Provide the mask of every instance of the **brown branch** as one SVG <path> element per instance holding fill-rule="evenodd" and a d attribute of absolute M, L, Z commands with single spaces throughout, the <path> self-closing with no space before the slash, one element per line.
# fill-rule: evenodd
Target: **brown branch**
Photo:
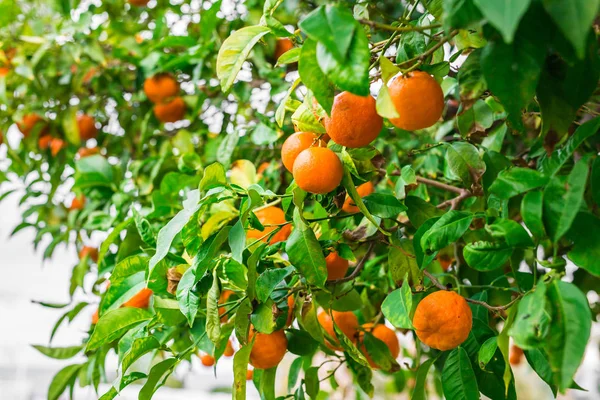
<path fill-rule="evenodd" d="M 372 21 L 365 19 L 361 19 L 358 21 L 362 24 L 370 26 L 378 29 L 399 32 L 407 32 L 416 31 L 416 32 L 429 30 L 441 27 L 441 24 L 433 24 L 426 26 L 412 26 L 402 27 L 385 24 Z"/>
<path fill-rule="evenodd" d="M 459 195 L 451 199 L 445 201 L 437 205 L 437 208 L 443 208 L 448 206 L 449 204 L 451 210 L 455 210 L 462 201 L 466 199 L 474 196 L 474 194 L 467 190 L 463 189 L 461 189 L 461 191 Z"/>
<path fill-rule="evenodd" d="M 466 301 L 470 303 L 475 304 L 482 306 L 491 311 L 496 312 L 507 310 L 523 296 L 520 294 L 514 299 L 505 305 L 499 306 L 492 306 L 485 302 L 469 298 L 465 298 Z M 449 288 L 437 280 L 431 273 L 426 270 L 423 270 L 423 274 L 431 281 L 433 285 L 442 290 L 449 290 Z"/>
<path fill-rule="evenodd" d="M 418 176 L 416 178 L 417 182 L 418 182 L 434 187 L 455 193 L 460 194 L 461 194 L 466 190 L 461 188 L 460 188 L 447 184 L 430 179 Z"/>
<path fill-rule="evenodd" d="M 368 249 L 363 257 L 356 266 L 352 273 L 348 276 L 343 278 L 332 280 L 327 280 L 326 283 L 331 284 L 343 283 L 355 279 L 360 273 L 364 267 L 367 260 L 371 254 L 375 246 L 375 242 L 374 241 L 369 244 Z"/>

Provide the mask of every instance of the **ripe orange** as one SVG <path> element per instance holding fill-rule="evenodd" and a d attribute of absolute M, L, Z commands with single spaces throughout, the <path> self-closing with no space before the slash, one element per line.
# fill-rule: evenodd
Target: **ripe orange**
<path fill-rule="evenodd" d="M 512 365 L 518 365 L 521 363 L 524 352 L 521 348 L 515 345 L 512 345 L 509 354 L 509 363 Z"/>
<path fill-rule="evenodd" d="M 365 97 L 355 95 L 349 92 L 342 92 L 335 97 L 330 117 L 325 116 L 324 123 L 327 133 L 333 141 L 343 146 L 354 148 L 362 147 L 367 145 L 377 138 L 383 126 L 383 118 L 377 114 L 375 99 L 369 95 Z"/>
<path fill-rule="evenodd" d="M 46 121 L 40 116 L 36 114 L 26 114 L 20 122 L 17 122 L 17 126 L 25 138 L 30 134 L 38 124 L 43 125 L 40 132 L 40 137 L 48 133 L 48 129 Z"/>
<path fill-rule="evenodd" d="M 344 312 L 338 311 L 332 311 L 330 316 L 327 311 L 323 310 L 318 315 L 318 321 L 325 331 L 334 341 L 332 342 L 326 338 L 326 345 L 333 350 L 342 350 L 334 330 L 333 322 L 334 320 L 338 327 L 344 334 L 347 337 L 354 343 L 357 341 L 358 330 L 359 324 L 356 315 L 352 312 L 348 311 Z"/>
<path fill-rule="evenodd" d="M 444 271 L 448 271 L 450 268 L 454 260 L 451 256 L 440 254 L 437 258 L 443 270 Z"/>
<path fill-rule="evenodd" d="M 88 115 L 83 114 L 77 117 L 77 121 L 80 139 L 85 141 L 89 139 L 96 138 L 98 130 L 95 125 L 95 119 Z"/>
<path fill-rule="evenodd" d="M 97 154 L 101 153 L 98 147 L 89 148 L 83 147 L 78 150 L 77 155 L 80 157 L 78 158 L 83 158 Z"/>
<path fill-rule="evenodd" d="M 294 309 L 295 305 L 294 296 L 290 295 L 287 300 L 288 308 L 288 314 L 286 322 L 286 326 L 290 326 L 293 321 L 294 317 Z"/>
<path fill-rule="evenodd" d="M 443 351 L 455 348 L 466 340 L 471 330 L 472 324 L 472 313 L 465 299 L 457 293 L 450 291 L 441 290 L 433 293 L 425 297 L 417 306 L 413 319 L 416 334 L 421 341 L 430 347 Z"/>
<path fill-rule="evenodd" d="M 231 341 L 230 339 L 227 343 L 226 348 L 223 354 L 224 356 L 229 357 L 233 356 L 235 352 L 232 345 Z"/>
<path fill-rule="evenodd" d="M 3 77 L 7 76 L 10 71 L 10 68 L 8 67 L 0 67 L 0 77 Z"/>
<path fill-rule="evenodd" d="M 175 122 L 180 120 L 184 118 L 186 110 L 186 106 L 183 98 L 179 97 L 175 97 L 173 100 L 167 103 L 157 104 L 155 105 L 153 110 L 156 117 L 159 121 L 164 123 L 171 122 Z"/>
<path fill-rule="evenodd" d="M 179 89 L 179 84 L 170 74 L 162 73 L 146 79 L 144 83 L 144 91 L 149 100 L 154 103 L 163 103 L 178 95 Z"/>
<path fill-rule="evenodd" d="M 128 0 L 128 1 L 131 5 L 139 7 L 146 6 L 149 1 L 150 0 Z"/>
<path fill-rule="evenodd" d="M 343 167 L 341 162 L 337 155 L 328 148 L 320 147 L 312 147 L 300 152 L 294 163 L 293 174 L 296 184 L 305 191 L 316 194 L 323 194 L 333 191 L 340 183 L 343 176 Z"/>
<path fill-rule="evenodd" d="M 91 321 L 92 325 L 98 324 L 97 323 L 99 319 L 99 309 L 96 309 L 96 310 L 92 316 L 92 317 Z"/>
<path fill-rule="evenodd" d="M 344 277 L 349 267 L 349 261 L 339 256 L 337 251 L 334 250 L 325 258 L 328 275 L 328 280 L 340 279 Z"/>
<path fill-rule="evenodd" d="M 90 67 L 86 73 L 82 78 L 82 83 L 86 84 L 90 82 L 96 74 L 98 71 L 96 67 Z"/>
<path fill-rule="evenodd" d="M 78 196 L 77 196 L 73 199 L 69 208 L 69 211 L 77 210 L 81 210 L 85 207 L 86 200 L 85 196 L 82 194 Z"/>
<path fill-rule="evenodd" d="M 277 39 L 274 55 L 275 60 L 277 60 L 285 53 L 290 50 L 294 47 L 293 43 L 290 39 L 286 38 L 279 38 L 281 39 Z"/>
<path fill-rule="evenodd" d="M 211 355 L 205 354 L 200 357 L 201 362 L 204 366 L 209 367 L 213 366 L 215 363 L 215 359 Z"/>
<path fill-rule="evenodd" d="M 97 262 L 98 258 L 98 249 L 94 247 L 88 246 L 83 246 L 79 253 L 79 258 L 82 259 L 87 256 L 94 262 Z"/>
<path fill-rule="evenodd" d="M 247 371 L 246 378 L 248 380 L 252 380 L 253 378 L 253 370 L 248 369 Z"/>
<path fill-rule="evenodd" d="M 129 300 L 123 304 L 123 307 L 143 308 L 147 308 L 149 304 L 150 298 L 153 294 L 152 289 L 144 288 Z"/>
<path fill-rule="evenodd" d="M 0 144 L 1 146 L 4 142 L 4 137 L 2 132 L 0 130 Z"/>
<path fill-rule="evenodd" d="M 383 324 L 378 324 L 374 326 L 371 322 L 363 325 L 363 328 L 368 331 L 376 338 L 382 341 L 388 348 L 393 358 L 396 359 L 400 352 L 400 345 L 397 337 L 394 331 Z M 364 354 L 371 367 L 375 369 L 380 368 L 371 358 L 366 349 L 364 345 L 361 348 L 362 353 Z"/>
<path fill-rule="evenodd" d="M 393 79 L 388 88 L 391 99 L 399 115 L 398 118 L 390 119 L 391 123 L 399 128 L 412 131 L 429 127 L 436 123 L 442 115 L 444 107 L 444 96 L 441 87 L 434 78 L 425 72 L 419 71 L 413 71 Z"/>
<path fill-rule="evenodd" d="M 366 183 L 359 185 L 356 189 L 361 198 L 366 196 L 374 192 L 374 186 L 372 182 L 366 182 Z M 348 213 L 355 213 L 359 212 L 359 209 L 351 198 L 347 195 L 343 205 L 342 210 Z"/>
<path fill-rule="evenodd" d="M 219 304 L 223 304 L 228 302 L 229 298 L 235 293 L 233 291 L 226 289 L 225 289 L 221 292 L 219 300 Z M 224 314 L 228 311 L 226 307 L 219 307 L 218 312 L 219 310 L 219 314 L 221 317 L 221 322 L 223 323 L 227 322 L 227 321 L 229 317 Z"/>
<path fill-rule="evenodd" d="M 51 143 L 53 139 L 51 135 L 45 134 L 47 135 L 40 136 L 38 140 L 38 148 L 41 150 L 47 150 L 50 146 Z"/>
<path fill-rule="evenodd" d="M 294 163 L 299 154 L 304 150 L 312 146 L 319 146 L 325 144 L 317 140 L 318 135 L 310 132 L 296 132 L 286 139 L 282 146 L 281 153 L 282 162 L 288 171 L 292 172 Z"/>
<path fill-rule="evenodd" d="M 53 138 L 50 142 L 50 147 L 52 156 L 56 156 L 63 148 L 67 147 L 67 145 L 65 141 L 61 139 L 57 138 Z"/>
<path fill-rule="evenodd" d="M 250 339 L 256 336 L 250 355 L 250 362 L 253 367 L 260 369 L 269 369 L 277 366 L 284 356 L 287 350 L 288 342 L 284 330 L 279 330 L 270 334 L 256 333 L 252 327 L 250 334 Z"/>
<path fill-rule="evenodd" d="M 259 221 L 264 225 L 274 225 L 286 223 L 285 214 L 282 209 L 271 205 L 270 207 L 264 208 L 254 212 Z M 247 232 L 247 239 L 255 239 L 263 238 L 262 241 L 266 242 L 267 237 L 262 238 L 277 229 L 277 226 L 265 226 L 263 232 L 255 229 L 249 229 Z M 291 232 L 292 227 L 289 223 L 282 226 L 280 230 L 275 234 L 268 243 L 272 245 L 279 242 L 287 240 Z"/>

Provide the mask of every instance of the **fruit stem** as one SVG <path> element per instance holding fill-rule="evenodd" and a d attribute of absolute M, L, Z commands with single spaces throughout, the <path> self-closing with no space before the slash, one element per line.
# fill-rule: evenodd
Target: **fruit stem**
<path fill-rule="evenodd" d="M 361 19 L 358 21 L 362 24 L 370 26 L 378 29 L 390 31 L 401 32 L 410 32 L 412 31 L 417 32 L 429 30 L 443 26 L 440 24 L 433 24 L 425 26 L 395 26 L 365 19 Z"/>

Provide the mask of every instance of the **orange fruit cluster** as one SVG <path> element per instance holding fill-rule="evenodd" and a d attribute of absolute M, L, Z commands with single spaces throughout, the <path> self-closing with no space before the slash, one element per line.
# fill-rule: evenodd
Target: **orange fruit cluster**
<path fill-rule="evenodd" d="M 422 342 L 430 347 L 443 351 L 455 348 L 465 341 L 469 335 L 472 327 L 472 312 L 465 299 L 455 292 L 442 290 L 433 293 L 425 297 L 418 305 L 415 311 L 413 319 L 413 324 L 417 336 Z"/>
<path fill-rule="evenodd" d="M 186 110 L 184 99 L 178 96 L 179 90 L 179 84 L 171 74 L 161 73 L 146 79 L 144 83 L 144 91 L 149 100 L 155 104 L 153 111 L 156 117 L 159 121 L 164 123 L 169 122 L 175 122 L 184 118 Z"/>

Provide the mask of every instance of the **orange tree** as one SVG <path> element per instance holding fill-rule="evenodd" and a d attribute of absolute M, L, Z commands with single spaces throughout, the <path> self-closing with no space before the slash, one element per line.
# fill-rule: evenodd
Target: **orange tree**
<path fill-rule="evenodd" d="M 69 284 L 71 303 L 42 305 L 66 309 L 50 335 L 85 309 L 97 310 L 84 341 L 71 347 L 35 346 L 49 358 L 82 360 L 60 370 L 50 384 L 48 399 L 55 399 L 78 384 L 96 387 L 116 370 L 117 378 L 98 396 L 111 400 L 128 384 L 141 380 L 139 399 L 149 399 L 175 369 L 199 356 L 206 366 L 234 353 L 233 397 L 244 399 L 247 379 L 252 379 L 264 399 L 275 398 L 275 374 L 287 375 L 287 398 L 315 398 L 338 388 L 335 371 L 342 366 L 354 377 L 356 394 L 373 396 L 375 391 L 408 391 L 414 399 L 435 391 L 449 399 L 516 399 L 514 379 L 509 360 L 522 355 L 554 393 L 580 388 L 572 378 L 582 360 L 599 303 L 589 303 L 585 293 L 598 290 L 600 243 L 600 145 L 597 89 L 599 66 L 595 20 L 599 0 L 494 2 L 482 0 L 312 1 L 52 1 L 0 0 L 0 62 L 1 198 L 20 195 L 24 221 L 13 230 L 34 229 L 36 247 L 44 240 L 43 258 L 51 257 L 57 245 L 73 247 L 81 254 Z M 385 375 L 393 384 L 375 388 L 372 374 Z M 399 347 L 399 332 L 415 340 L 412 346 Z M 118 353 L 118 365 L 104 365 L 108 352 Z M 150 354 L 151 364 L 140 368 L 136 360 Z M 100 248 L 92 247 L 91 235 L 103 237 Z M 277 366 L 287 353 L 292 366 Z M 98 301 L 80 302 L 82 292 Z M 312 362 L 318 351 L 327 362 Z"/>

